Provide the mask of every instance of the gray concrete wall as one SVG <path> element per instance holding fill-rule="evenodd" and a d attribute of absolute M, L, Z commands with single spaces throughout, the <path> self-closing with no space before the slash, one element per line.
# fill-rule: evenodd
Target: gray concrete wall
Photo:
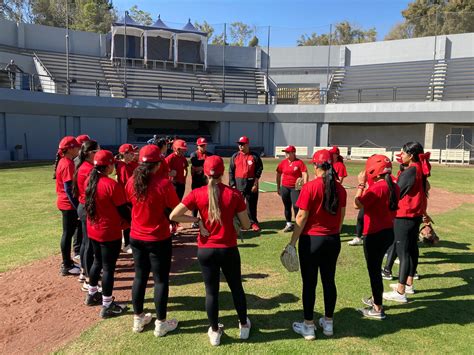
<path fill-rule="evenodd" d="M 17 33 L 17 26 L 15 22 L 4 20 L 0 20 L 0 44 L 11 46 L 16 46 L 18 45 L 17 38 L 18 34 Z"/>
<path fill-rule="evenodd" d="M 277 68 L 310 67 L 326 67 L 328 63 L 329 46 L 304 46 L 300 47 L 293 47 L 285 48 L 271 47 L 269 52 L 270 58 L 270 68 Z M 330 50 L 330 66 L 340 66 L 340 50 L 339 46 L 332 46 Z M 262 48 L 262 52 L 267 52 L 267 48 Z"/>
<path fill-rule="evenodd" d="M 447 39 L 451 42 L 449 43 L 450 49 L 448 52 L 449 56 L 448 58 L 457 58 L 470 57 L 474 57 L 474 33 L 465 33 L 467 34 L 446 35 Z"/>
<path fill-rule="evenodd" d="M 27 56 L 15 54 L 10 52 L 1 52 L 0 50 L 0 66 L 2 70 L 6 64 L 10 62 L 12 58 L 18 66 L 26 73 L 36 73 L 36 70 L 34 64 L 33 59 L 31 56 Z"/>
<path fill-rule="evenodd" d="M 225 65 L 228 66 L 242 67 L 257 68 L 257 52 L 260 49 L 256 47 L 247 47 L 225 46 Z M 222 66 L 224 61 L 223 60 L 223 47 L 214 45 L 208 45 L 208 66 Z"/>

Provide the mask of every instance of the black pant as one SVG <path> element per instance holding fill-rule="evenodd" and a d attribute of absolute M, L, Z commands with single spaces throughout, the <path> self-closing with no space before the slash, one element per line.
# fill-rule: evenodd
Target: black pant
<path fill-rule="evenodd" d="M 161 241 L 153 242 L 146 242 L 135 239 L 131 235 L 130 243 L 133 253 L 135 271 L 135 275 L 132 288 L 132 302 L 135 314 L 143 314 L 145 292 L 150 271 L 153 271 L 154 285 L 154 299 L 155 307 L 158 319 L 162 320 L 166 319 L 169 290 L 169 275 L 171 266 L 172 250 L 172 238 Z"/>
<path fill-rule="evenodd" d="M 73 247 L 74 255 L 80 255 L 80 251 L 82 243 L 83 237 L 83 230 L 80 222 L 79 222 L 76 230 L 73 237 Z"/>
<path fill-rule="evenodd" d="M 182 200 L 185 192 L 185 184 L 174 181 L 173 180 L 173 185 L 180 201 Z"/>
<path fill-rule="evenodd" d="M 399 281 L 400 284 L 406 285 L 406 281 L 409 276 L 413 277 L 415 275 L 418 264 L 419 252 L 417 241 L 418 242 L 419 227 L 423 218 L 419 217 L 416 217 L 414 218 L 395 218 L 394 225 L 394 229 L 396 248 L 396 252 L 400 260 Z"/>
<path fill-rule="evenodd" d="M 368 270 L 372 292 L 372 296 L 375 304 L 380 306 L 382 305 L 383 283 L 381 272 L 380 272 L 385 252 L 393 244 L 394 236 L 393 229 L 389 228 L 372 234 L 368 234 L 364 239 L 364 253 Z"/>
<path fill-rule="evenodd" d="M 246 298 L 241 279 L 241 265 L 240 256 L 237 246 L 230 248 L 199 248 L 197 254 L 198 260 L 200 264 L 206 289 L 206 310 L 210 324 L 213 330 L 217 332 L 218 326 L 218 319 L 219 305 L 218 301 L 220 281 L 220 270 L 222 270 L 232 294 L 234 304 L 241 324 L 246 324 L 247 320 L 247 309 Z"/>
<path fill-rule="evenodd" d="M 123 230 L 123 234 L 124 246 L 129 246 L 130 244 L 130 228 Z"/>
<path fill-rule="evenodd" d="M 83 204 L 79 204 L 78 209 L 78 215 L 81 222 L 82 232 L 82 241 L 80 250 L 81 266 L 85 275 L 88 277 L 93 264 L 94 259 L 94 255 L 93 248 L 87 233 L 87 217 L 85 209 Z"/>
<path fill-rule="evenodd" d="M 15 89 L 16 87 L 16 73 L 14 72 L 9 72 L 8 75 L 9 75 L 10 83 L 10 87 L 11 89 Z"/>
<path fill-rule="evenodd" d="M 94 256 L 94 260 L 89 277 L 89 282 L 91 286 L 97 286 L 100 276 L 101 270 L 103 270 L 102 279 L 102 295 L 107 297 L 112 296 L 114 281 L 114 275 L 117 261 L 121 247 L 121 240 L 119 239 L 107 242 L 100 242 L 90 239 L 93 248 Z"/>
<path fill-rule="evenodd" d="M 297 214 L 299 209 L 296 205 L 300 192 L 301 191 L 298 191 L 294 188 L 284 187 L 286 186 L 281 186 L 280 188 L 280 192 L 281 196 L 284 206 L 284 210 L 286 222 L 291 222 L 292 220 L 292 207 L 294 212 L 295 218 Z"/>
<path fill-rule="evenodd" d="M 246 202 L 247 210 L 248 215 L 251 223 L 258 223 L 257 214 L 257 208 L 259 192 L 258 191 L 254 192 L 251 191 L 254 184 L 254 179 L 244 179 L 236 178 L 236 185 L 237 189 L 241 192 Z"/>
<path fill-rule="evenodd" d="M 392 273 L 393 263 L 394 265 L 395 260 L 397 257 L 396 247 L 396 243 L 394 241 L 391 246 L 388 248 L 387 252 L 387 256 L 386 263 L 384 267 L 384 271 Z"/>
<path fill-rule="evenodd" d="M 201 187 L 206 185 L 207 184 L 206 179 L 200 176 L 198 177 L 194 177 L 192 178 L 192 182 L 191 189 L 193 190 Z M 198 210 L 196 209 L 192 211 L 192 213 L 193 217 L 197 217 L 198 213 Z"/>
<path fill-rule="evenodd" d="M 63 262 L 64 267 L 70 267 L 74 264 L 71 258 L 71 249 L 72 241 L 74 234 L 78 228 L 79 224 L 77 212 L 76 210 L 61 210 L 62 216 L 62 223 L 63 231 L 60 244 L 61 251 Z"/>
<path fill-rule="evenodd" d="M 329 318 L 333 317 L 337 296 L 337 291 L 335 281 L 336 264 L 341 247 L 340 238 L 339 234 L 327 236 L 312 236 L 304 235 L 300 236 L 298 245 L 299 257 L 303 287 L 302 297 L 303 303 L 304 319 L 309 321 L 314 319 L 315 294 L 318 278 L 318 268 L 320 270 L 323 287 L 325 310 L 325 316 Z"/>
<path fill-rule="evenodd" d="M 362 238 L 364 225 L 364 210 L 365 209 L 361 208 L 358 213 L 357 217 L 356 226 L 356 237 L 361 238 Z"/>

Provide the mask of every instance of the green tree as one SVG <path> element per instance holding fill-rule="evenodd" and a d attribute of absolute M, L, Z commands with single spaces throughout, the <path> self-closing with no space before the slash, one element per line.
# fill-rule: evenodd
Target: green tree
<path fill-rule="evenodd" d="M 31 2 L 31 10 L 34 23 L 44 25 L 56 27 L 66 27 L 66 21 L 67 13 L 69 14 L 69 19 L 72 20 L 74 16 L 70 16 L 75 12 L 75 0 L 35 0 Z M 66 10 L 66 1 L 68 1 L 68 13 Z M 70 21 L 71 24 L 74 21 Z"/>
<path fill-rule="evenodd" d="M 396 24 L 391 28 L 391 29 L 389 33 L 385 36 L 384 40 L 391 40 L 404 39 L 413 38 L 413 26 L 405 22 L 401 22 Z"/>
<path fill-rule="evenodd" d="M 0 0 L 0 19 L 4 19 L 16 22 L 31 22 L 30 2 L 33 0 Z"/>
<path fill-rule="evenodd" d="M 112 24 L 116 19 L 116 15 L 111 5 L 108 1 L 94 0 L 76 0 L 75 18 L 71 29 L 101 33 L 106 33 L 109 31 Z"/>
<path fill-rule="evenodd" d="M 257 36 L 255 34 L 249 42 L 248 45 L 250 47 L 254 47 L 258 46 L 259 42 L 259 40 Z"/>
<path fill-rule="evenodd" d="M 133 20 L 142 25 L 149 26 L 153 24 L 153 21 L 152 17 L 150 13 L 143 10 L 140 10 L 136 4 L 129 9 L 130 16 Z"/>
<path fill-rule="evenodd" d="M 245 46 L 252 35 L 253 31 L 250 26 L 242 22 L 234 22 L 230 24 L 230 36 L 232 40 L 232 41 L 231 45 L 238 46 Z"/>
<path fill-rule="evenodd" d="M 214 45 L 224 45 L 224 40 L 225 36 L 224 33 L 222 33 L 218 35 L 214 35 L 211 41 L 211 44 Z M 230 44 L 226 41 L 225 45 L 229 45 Z"/>
<path fill-rule="evenodd" d="M 335 25 L 332 34 L 327 33 L 319 35 L 315 32 L 310 35 L 304 34 L 297 40 L 297 46 L 305 46 L 328 45 L 330 43 L 334 45 L 344 45 L 348 44 L 372 42 L 376 41 L 377 32 L 375 28 L 370 28 L 365 30 L 347 21 L 343 21 Z"/>
<path fill-rule="evenodd" d="M 197 22 L 194 23 L 194 27 L 198 30 L 207 34 L 208 39 L 211 39 L 215 31 L 213 26 L 212 26 L 205 21 L 201 24 Z"/>

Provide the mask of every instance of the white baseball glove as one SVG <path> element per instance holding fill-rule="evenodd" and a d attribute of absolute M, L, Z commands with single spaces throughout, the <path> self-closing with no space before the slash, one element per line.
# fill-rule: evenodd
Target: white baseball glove
<path fill-rule="evenodd" d="M 288 244 L 281 253 L 280 258 L 282 265 L 290 272 L 295 272 L 299 270 L 299 262 L 296 250 L 296 248 L 290 244 Z"/>

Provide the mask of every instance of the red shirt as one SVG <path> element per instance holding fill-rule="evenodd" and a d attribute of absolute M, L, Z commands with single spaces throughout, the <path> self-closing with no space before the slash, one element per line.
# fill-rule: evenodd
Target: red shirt
<path fill-rule="evenodd" d="M 186 180 L 185 171 L 188 167 L 188 163 L 186 157 L 182 156 L 178 156 L 177 154 L 173 153 L 166 157 L 166 162 L 168 163 L 170 171 L 174 170 L 176 171 L 176 175 L 175 177 L 171 177 L 170 179 L 176 182 L 183 184 L 185 184 Z"/>
<path fill-rule="evenodd" d="M 303 161 L 296 159 L 292 162 L 287 159 L 283 159 L 279 164 L 276 171 L 282 175 L 281 185 L 290 188 L 294 188 L 297 179 L 302 177 L 302 172 L 307 172 L 307 168 Z"/>
<path fill-rule="evenodd" d="M 333 167 L 337 174 L 339 178 L 339 179 L 344 178 L 348 176 L 346 168 L 343 162 L 339 161 L 337 161 L 333 163 Z"/>
<path fill-rule="evenodd" d="M 99 178 L 97 185 L 95 200 L 96 206 L 96 220 L 93 221 L 87 216 L 87 229 L 88 237 L 99 242 L 105 242 L 117 240 L 122 238 L 122 230 L 128 227 L 127 222 L 123 220 L 116 208 L 127 203 L 123 187 L 116 181 L 107 176 L 103 176 Z"/>
<path fill-rule="evenodd" d="M 235 170 L 234 177 L 242 179 L 251 178 L 255 178 L 255 171 L 256 163 L 254 155 L 250 153 L 250 152 L 246 154 L 240 151 L 236 153 L 234 161 L 235 166 Z"/>
<path fill-rule="evenodd" d="M 397 212 L 390 210 L 389 206 L 390 190 L 385 180 L 379 180 L 368 186 L 368 188 L 360 198 L 359 196 L 359 202 L 363 205 L 364 211 L 364 216 L 363 235 L 373 234 L 383 230 L 393 228 L 393 221 Z M 398 185 L 394 184 L 395 190 L 398 198 L 400 192 Z"/>
<path fill-rule="evenodd" d="M 89 176 L 91 171 L 93 168 L 93 164 L 87 161 L 84 161 L 82 165 L 79 167 L 77 175 L 77 186 L 79 194 L 78 199 L 81 204 L 85 205 L 86 200 L 85 199 L 85 192 L 87 187 L 86 182 Z"/>
<path fill-rule="evenodd" d="M 174 188 L 170 180 L 162 178 L 154 174 L 150 179 L 148 186 L 146 195 L 143 200 L 137 200 L 134 188 L 134 177 L 130 178 L 126 185 L 126 193 L 128 201 L 132 203 L 132 219 L 130 235 L 135 239 L 150 242 L 165 240 L 170 237 L 170 223 L 168 218 L 165 214 L 165 209 L 173 209 L 179 204 L 179 200 Z"/>
<path fill-rule="evenodd" d="M 245 202 L 240 192 L 221 183 L 218 185 L 220 192 L 220 201 L 221 223 L 210 223 L 208 217 L 209 200 L 208 199 L 208 185 L 193 190 L 181 202 L 190 210 L 198 209 L 205 227 L 209 231 L 210 235 L 206 238 L 198 234 L 198 248 L 227 248 L 237 246 L 237 233 L 234 227 L 233 220 L 234 216 L 238 213 L 246 210 Z"/>
<path fill-rule="evenodd" d="M 137 163 L 132 161 L 133 162 L 128 163 L 128 164 L 122 161 L 118 161 L 116 164 L 116 169 L 117 181 L 124 187 L 126 184 L 128 180 L 133 174 L 134 171 L 138 165 Z"/>
<path fill-rule="evenodd" d="M 409 165 L 411 166 L 404 171 L 400 173 L 399 176 L 404 173 L 409 169 L 416 169 L 416 175 L 415 182 L 411 189 L 400 199 L 396 216 L 398 218 L 411 218 L 423 216 L 426 212 L 427 208 L 427 197 L 424 188 L 423 181 L 423 177 L 421 163 L 416 162 Z"/>
<path fill-rule="evenodd" d="M 164 158 L 161 162 L 159 167 L 156 173 L 156 175 L 162 178 L 169 179 L 169 172 L 170 170 L 167 162 Z"/>
<path fill-rule="evenodd" d="M 60 210 L 75 210 L 74 206 L 71 203 L 64 189 L 64 183 L 69 181 L 73 181 L 75 166 L 73 160 L 66 157 L 64 157 L 59 160 L 56 170 L 56 182 L 57 204 L 57 208 Z"/>
<path fill-rule="evenodd" d="M 303 186 L 296 204 L 301 210 L 309 211 L 309 216 L 301 235 L 320 236 L 339 234 L 342 216 L 341 211 L 346 205 L 347 194 L 345 190 L 339 182 L 336 182 L 336 191 L 338 196 L 339 202 L 337 213 L 333 215 L 327 212 L 324 208 L 323 202 L 324 200 L 324 187 L 323 178 L 317 178 L 314 180 L 309 182 Z"/>

